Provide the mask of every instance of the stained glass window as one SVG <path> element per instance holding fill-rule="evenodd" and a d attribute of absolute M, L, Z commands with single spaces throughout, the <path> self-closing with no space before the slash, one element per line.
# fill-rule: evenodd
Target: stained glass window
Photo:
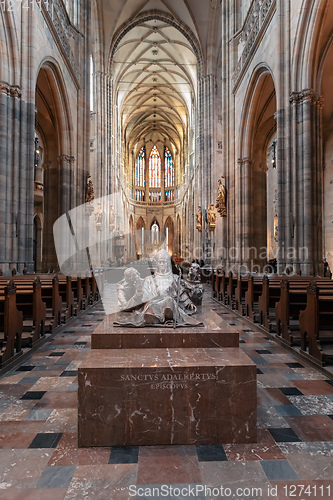
<path fill-rule="evenodd" d="M 170 202 L 174 201 L 174 190 L 167 190 L 165 193 L 165 201 L 169 201 Z"/>
<path fill-rule="evenodd" d="M 145 191 L 141 190 L 136 190 L 135 193 L 135 200 L 138 201 L 145 201 Z"/>
<path fill-rule="evenodd" d="M 150 190 L 149 195 L 149 202 L 155 202 L 153 203 L 160 202 L 161 200 L 161 191 L 155 191 L 151 192 Z"/>
<path fill-rule="evenodd" d="M 155 144 L 152 150 L 149 159 L 149 187 L 153 188 L 157 188 L 161 187 L 161 158 L 157 148 Z"/>
<path fill-rule="evenodd" d="M 173 187 L 175 183 L 175 172 L 173 159 L 170 151 L 166 146 L 164 151 L 165 153 L 165 186 L 166 188 Z"/>
<path fill-rule="evenodd" d="M 143 146 L 140 151 L 137 157 L 135 168 L 135 184 L 136 186 L 145 187 L 145 147 Z"/>

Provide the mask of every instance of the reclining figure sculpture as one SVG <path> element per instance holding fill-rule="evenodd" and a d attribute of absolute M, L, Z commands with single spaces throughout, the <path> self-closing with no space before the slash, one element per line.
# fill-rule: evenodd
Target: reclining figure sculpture
<path fill-rule="evenodd" d="M 124 278 L 117 286 L 119 308 L 126 312 L 119 314 L 114 324 L 120 326 L 129 326 L 138 327 L 160 325 L 169 327 L 184 326 L 202 326 L 202 322 L 197 321 L 193 316 L 197 312 L 197 308 L 190 298 L 191 293 L 179 274 L 172 274 L 171 259 L 170 254 L 164 249 L 158 252 L 155 257 L 155 261 L 156 269 L 153 275 L 141 279 L 140 273 L 134 268 L 125 269 Z M 127 314 L 131 310 L 131 315 Z"/>

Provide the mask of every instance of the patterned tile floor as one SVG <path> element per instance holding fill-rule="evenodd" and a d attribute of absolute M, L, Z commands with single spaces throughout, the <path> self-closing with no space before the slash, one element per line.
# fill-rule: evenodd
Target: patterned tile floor
<path fill-rule="evenodd" d="M 268 338 L 240 318 L 208 299 L 205 301 L 240 331 L 240 347 L 257 363 L 258 371 L 258 443 L 252 444 L 201 446 L 123 447 L 83 449 L 77 448 L 77 368 L 90 349 L 90 333 L 104 317 L 102 305 L 96 305 L 51 339 L 27 359 L 0 379 L 0 500 L 83 500 L 98 499 L 105 500 L 138 498 L 195 499 L 233 498 L 240 499 L 333 499 L 333 381 Z"/>

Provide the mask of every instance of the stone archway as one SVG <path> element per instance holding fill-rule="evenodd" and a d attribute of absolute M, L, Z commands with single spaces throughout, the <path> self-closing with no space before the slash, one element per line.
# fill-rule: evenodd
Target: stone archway
<path fill-rule="evenodd" d="M 323 221 L 324 243 L 324 254 L 331 267 L 333 264 L 333 206 L 332 202 L 333 198 L 333 185 L 332 181 L 333 177 L 333 98 L 332 90 L 333 84 L 333 76 L 332 72 L 333 62 L 333 39 L 330 39 L 329 45 L 323 65 L 321 83 L 321 91 L 324 101 L 324 105 L 322 113 L 322 145 L 324 169 L 323 176 Z"/>
<path fill-rule="evenodd" d="M 42 193 L 42 206 L 44 225 L 42 248 L 42 270 L 57 269 L 58 265 L 53 238 L 53 225 L 57 218 L 74 206 L 74 195 L 73 191 L 75 183 L 73 168 L 74 158 L 71 154 L 71 126 L 63 82 L 54 63 L 47 61 L 42 64 L 36 81 L 35 102 L 36 113 L 35 120 L 35 127 L 39 137 L 42 137 L 43 151 L 42 177 L 35 184 L 35 204 L 37 195 Z"/>
<path fill-rule="evenodd" d="M 257 70 L 249 87 L 249 92 L 245 104 L 243 114 L 243 124 L 240 147 L 241 155 L 238 161 L 239 191 L 240 206 L 238 216 L 238 222 L 242 228 L 239 237 L 239 263 L 244 265 L 250 270 L 263 270 L 270 258 L 278 257 L 278 188 L 277 175 L 278 161 L 276 135 L 277 130 L 275 114 L 277 110 L 275 84 L 270 70 L 266 67 L 262 67 Z"/>

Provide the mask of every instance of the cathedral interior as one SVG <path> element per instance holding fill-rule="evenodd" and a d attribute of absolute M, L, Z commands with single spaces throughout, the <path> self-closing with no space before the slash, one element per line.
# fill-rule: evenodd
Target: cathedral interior
<path fill-rule="evenodd" d="M 333 116 L 333 0 L 1 0 L 0 7 L 0 487 L 2 500 L 80 500 L 94 498 L 105 500 L 154 497 L 207 499 L 232 497 L 238 499 L 333 498 L 333 280 Z M 124 444 L 81 446 L 80 372 L 95 348 L 91 336 L 118 307 L 127 312 L 130 308 L 138 329 L 155 323 L 193 329 L 184 360 L 194 347 L 195 327 L 208 323 L 213 311 L 217 328 L 238 334 L 237 350 L 256 367 L 256 440 L 249 442 L 195 439 L 143 444 L 124 440 Z M 138 305 L 148 302 L 148 285 L 164 297 L 137 312 Z M 133 347 L 122 348 L 126 369 L 133 365 Z M 158 251 L 165 251 L 163 259 L 173 272 L 158 267 Z M 132 266 L 140 271 L 127 282 L 123 271 Z M 168 286 L 158 288 L 158 276 L 168 276 Z M 235 426 L 241 428 L 242 408 L 235 412 Z M 191 414 L 188 419 L 200 428 L 201 417 Z M 126 429 L 133 427 L 132 413 L 126 421 Z M 147 267 L 150 258 L 156 260 L 154 271 Z M 118 322 L 118 331 L 126 333 L 125 323 Z M 154 359 L 141 361 L 151 370 Z M 207 395 L 207 412 L 214 411 Z M 209 352 L 210 345 L 195 347 Z"/>

